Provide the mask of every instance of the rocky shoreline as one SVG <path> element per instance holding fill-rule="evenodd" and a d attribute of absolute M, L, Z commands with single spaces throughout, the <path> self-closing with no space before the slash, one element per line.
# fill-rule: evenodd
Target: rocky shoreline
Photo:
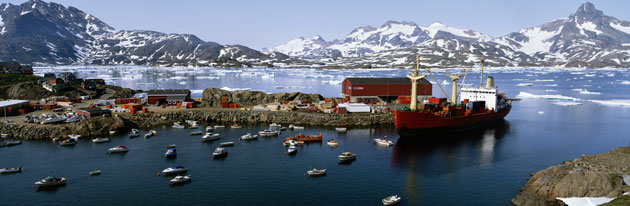
<path fill-rule="evenodd" d="M 614 198 L 621 197 L 623 193 L 630 192 L 630 187 L 623 182 L 623 175 L 630 174 L 630 147 L 621 147 L 602 154 L 588 155 L 584 155 L 571 161 L 566 161 L 559 165 L 553 166 L 535 173 L 530 178 L 517 196 L 511 200 L 512 204 L 519 206 L 522 205 L 566 205 L 555 198 L 560 197 L 607 197 Z"/>
<path fill-rule="evenodd" d="M 115 114 L 114 117 L 97 117 L 84 120 L 78 123 L 70 124 L 50 125 L 26 124 L 14 124 L 0 123 L 0 133 L 8 134 L 9 138 L 25 140 L 50 140 L 54 138 L 60 138 L 65 139 L 70 134 L 78 134 L 88 138 L 92 138 L 105 135 L 109 135 L 109 131 L 114 130 L 118 132 L 125 132 L 129 131 L 133 128 L 148 129 L 164 126 L 170 126 L 174 122 L 182 122 L 186 120 L 195 120 L 207 123 L 220 124 L 227 125 L 235 123 L 243 124 L 278 123 L 286 125 L 291 124 L 306 126 L 316 126 L 333 127 L 342 124 L 346 127 L 355 128 L 380 126 L 385 127 L 389 127 L 393 126 L 393 116 L 390 114 L 332 114 L 297 112 L 278 112 L 256 111 L 248 111 L 229 109 L 213 109 L 209 110 L 182 110 L 150 113 L 132 114 L 125 113 Z"/>

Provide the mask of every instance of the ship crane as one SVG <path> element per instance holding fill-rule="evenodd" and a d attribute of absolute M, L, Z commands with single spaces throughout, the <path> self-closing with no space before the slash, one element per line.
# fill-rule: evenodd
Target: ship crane
<path fill-rule="evenodd" d="M 463 77 L 465 75 L 459 74 L 446 74 L 444 75 L 452 79 L 452 90 L 451 103 L 453 104 L 457 104 L 457 100 L 458 98 L 457 96 L 458 92 L 457 85 L 459 78 Z"/>
<path fill-rule="evenodd" d="M 419 66 L 420 68 L 419 59 L 419 55 L 417 55 L 416 63 L 416 67 L 413 69 L 411 73 L 406 75 L 409 79 L 411 79 L 412 84 L 411 99 L 410 107 L 411 111 L 416 111 L 417 109 L 417 88 L 418 80 L 422 79 L 426 77 L 426 75 L 418 75 L 419 73 Z"/>

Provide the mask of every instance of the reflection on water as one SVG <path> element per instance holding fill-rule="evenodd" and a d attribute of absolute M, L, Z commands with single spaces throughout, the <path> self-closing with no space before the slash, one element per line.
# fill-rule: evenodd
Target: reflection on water
<path fill-rule="evenodd" d="M 509 122 L 503 121 L 486 128 L 470 132 L 434 137 L 408 138 L 402 138 L 397 141 L 394 147 L 391 164 L 396 169 L 405 170 L 407 179 L 406 182 L 406 195 L 412 204 L 418 201 L 421 186 L 417 182 L 422 182 L 421 177 L 445 176 L 450 184 L 457 184 L 458 180 L 459 170 L 470 168 L 486 168 L 491 167 L 496 158 L 495 152 L 501 145 L 501 140 L 509 130 Z"/>

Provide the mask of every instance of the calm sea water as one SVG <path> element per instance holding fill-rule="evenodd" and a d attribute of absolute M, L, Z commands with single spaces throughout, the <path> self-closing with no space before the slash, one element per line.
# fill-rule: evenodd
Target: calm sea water
<path fill-rule="evenodd" d="M 510 97 L 518 96 L 522 101 L 514 102 L 512 111 L 503 123 L 486 130 L 448 137 L 442 136 L 431 137 L 432 141 L 399 139 L 391 128 L 355 128 L 342 135 L 329 128 L 307 127 L 303 134 L 323 133 L 325 140 L 335 138 L 340 146 L 332 149 L 325 144 L 311 144 L 300 147 L 296 156 L 284 156 L 285 148 L 280 141 L 296 132 L 286 132 L 277 137 L 271 137 L 239 143 L 237 139 L 242 134 L 263 130 L 267 125 L 245 125 L 243 129 L 218 130 L 222 139 L 211 143 L 199 143 L 200 136 L 188 136 L 189 129 L 157 128 L 158 136 L 147 139 L 140 137 L 130 138 L 125 134 L 113 136 L 111 143 L 95 144 L 83 139 L 74 147 L 61 147 L 48 142 L 26 142 L 19 146 L 0 148 L 0 167 L 23 167 L 23 173 L 0 176 L 0 203 L 8 205 L 92 205 L 114 204 L 137 205 L 195 204 L 230 205 L 380 205 L 380 199 L 395 194 L 403 196 L 402 205 L 510 205 L 509 200 L 516 195 L 531 173 L 582 155 L 606 152 L 613 148 L 630 145 L 630 107 L 625 100 L 630 100 L 630 72 L 611 70 L 497 69 L 489 70 L 502 91 Z M 53 69 L 57 72 L 74 71 L 81 77 L 99 77 L 118 85 L 140 89 L 163 88 L 186 88 L 197 91 L 207 87 L 249 88 L 269 92 L 298 91 L 320 93 L 326 96 L 340 96 L 340 80 L 347 76 L 403 76 L 407 70 L 331 70 L 257 68 L 241 70 L 225 70 L 178 68 L 120 67 L 59 67 L 35 69 L 38 74 Z M 174 187 L 168 187 L 169 177 L 157 176 L 157 172 L 178 163 L 187 167 L 194 180 L 190 183 Z M 68 179 L 68 185 L 52 190 L 38 191 L 32 187 L 33 183 L 49 175 L 63 176 Z M 234 141 L 237 145 L 227 148 L 230 154 L 223 160 L 208 159 L 215 147 L 222 141 Z M 335 156 L 344 151 L 358 153 L 357 161 L 347 165 L 339 164 Z M 382 147 L 374 145 L 371 138 L 389 136 L 397 143 L 392 147 Z M 316 178 L 305 177 L 304 173 L 311 167 L 328 169 L 328 176 Z M 163 157 L 167 144 L 177 144 L 178 157 L 168 160 Z M 106 149 L 120 144 L 130 147 L 127 154 L 107 154 Z M 471 73 L 465 83 L 479 84 L 479 73 Z M 104 174 L 90 177 L 87 171 L 101 169 Z M 434 95 L 443 96 L 438 88 L 434 88 Z M 446 79 L 442 75 L 438 75 L 438 83 Z"/>

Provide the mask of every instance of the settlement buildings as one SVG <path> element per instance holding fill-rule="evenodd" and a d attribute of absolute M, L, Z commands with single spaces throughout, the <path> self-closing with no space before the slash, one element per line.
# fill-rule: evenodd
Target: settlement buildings
<path fill-rule="evenodd" d="M 178 105 L 180 106 L 186 102 L 192 102 L 191 94 L 190 90 L 151 90 L 147 92 L 147 104 L 154 105 L 164 105 L 173 106 Z"/>

